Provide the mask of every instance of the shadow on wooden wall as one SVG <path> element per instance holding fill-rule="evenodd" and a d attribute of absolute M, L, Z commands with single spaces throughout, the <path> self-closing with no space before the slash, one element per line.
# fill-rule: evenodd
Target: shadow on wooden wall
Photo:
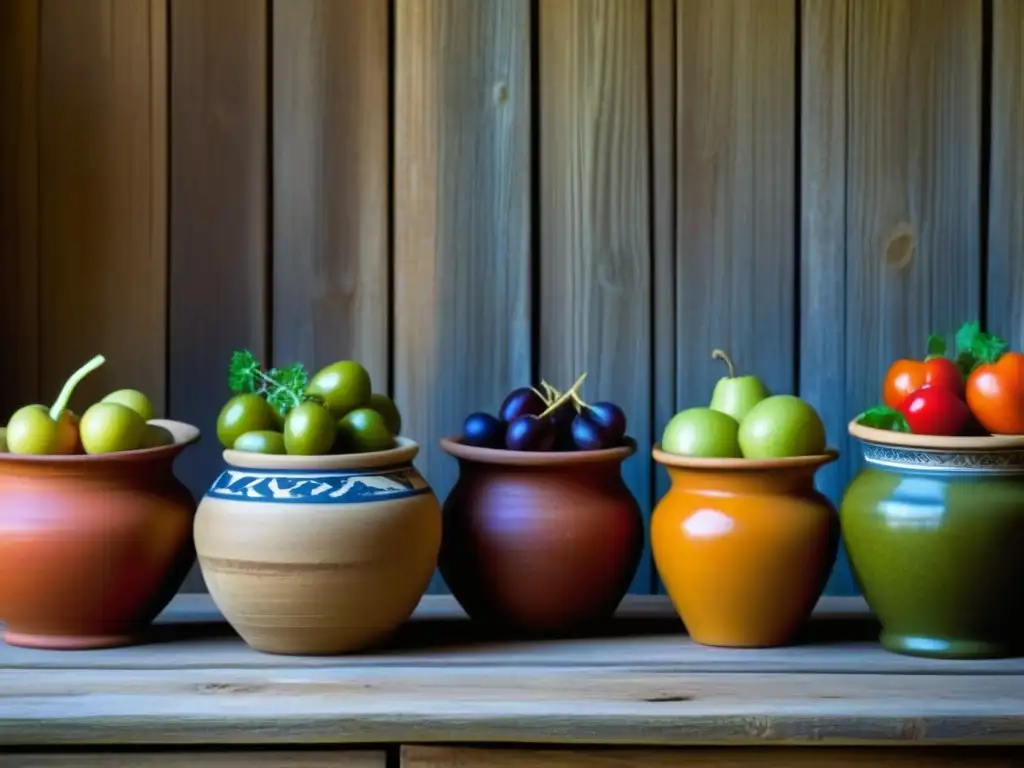
<path fill-rule="evenodd" d="M 212 425 L 226 392 L 226 364 L 233 348 L 248 347 L 266 361 L 319 364 L 355 356 L 403 408 L 408 434 L 424 446 L 418 464 L 443 497 L 456 468 L 434 445 L 472 409 L 495 409 L 506 390 L 542 376 L 563 387 L 586 369 L 588 396 L 622 403 L 641 447 L 650 444 L 676 409 L 706 402 L 721 368 L 709 358 L 712 347 L 728 348 L 744 370 L 759 373 L 774 390 L 798 392 L 818 407 L 845 458 L 822 474 L 822 489 L 836 499 L 858 463 L 844 430 L 848 418 L 877 399 L 883 369 L 897 355 L 922 353 L 925 336 L 977 317 L 1018 344 L 1024 343 L 1024 0 L 216 0 L 4 0 L 0 15 L 0 300 L 7 313 L 0 334 L 8 364 L 0 390 L 0 410 L 51 398 L 67 373 L 101 350 L 111 362 L 78 393 L 82 403 L 120 385 L 143 388 L 171 416 L 201 425 L 208 437 L 178 467 L 194 492 L 201 493 L 221 467 Z M 626 465 L 628 483 L 649 511 L 668 483 L 643 451 Z M 656 582 L 648 556 L 632 591 L 649 592 Z M 854 591 L 847 567 L 839 567 L 829 591 Z"/>

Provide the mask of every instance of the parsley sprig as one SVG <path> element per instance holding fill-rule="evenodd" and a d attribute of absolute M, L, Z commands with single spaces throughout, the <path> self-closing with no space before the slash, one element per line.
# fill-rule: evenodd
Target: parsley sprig
<path fill-rule="evenodd" d="M 309 380 L 309 376 L 302 363 L 297 362 L 287 366 L 265 370 L 250 350 L 234 350 L 229 366 L 228 379 L 229 389 L 236 394 L 253 393 L 260 395 L 283 416 L 304 401 L 318 399 L 314 396 L 306 394 L 305 390 Z"/>

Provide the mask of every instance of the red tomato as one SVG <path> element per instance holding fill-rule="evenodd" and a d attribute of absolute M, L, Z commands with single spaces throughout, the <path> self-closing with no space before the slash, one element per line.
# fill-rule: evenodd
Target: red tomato
<path fill-rule="evenodd" d="M 911 394 L 926 386 L 943 387 L 959 397 L 964 397 L 964 380 L 954 361 L 946 357 L 936 356 L 923 361 L 904 359 L 895 361 L 887 371 L 883 384 L 883 403 L 892 408 L 899 409 L 900 404 Z"/>
<path fill-rule="evenodd" d="M 966 403 L 946 388 L 934 386 L 925 386 L 910 394 L 897 408 L 905 417 L 912 433 L 917 434 L 944 436 L 955 436 L 961 434 L 971 419 L 971 413 Z"/>

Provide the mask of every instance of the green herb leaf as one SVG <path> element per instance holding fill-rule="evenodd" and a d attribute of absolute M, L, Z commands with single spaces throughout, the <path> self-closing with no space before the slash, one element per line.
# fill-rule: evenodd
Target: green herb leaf
<path fill-rule="evenodd" d="M 910 432 L 910 428 L 905 417 L 898 411 L 883 405 L 879 405 L 863 411 L 856 419 L 857 423 L 869 427 L 899 432 Z"/>
<path fill-rule="evenodd" d="M 946 340 L 936 334 L 929 334 L 927 342 L 927 357 L 938 357 L 945 356 L 947 351 Z"/>
<path fill-rule="evenodd" d="M 229 366 L 228 381 L 228 386 L 231 391 L 238 394 L 245 393 L 255 393 L 261 391 L 261 384 L 259 376 L 261 369 L 260 363 L 249 350 L 237 350 L 233 352 Z"/>
<path fill-rule="evenodd" d="M 966 377 L 979 365 L 993 363 L 997 361 L 1009 348 L 1009 344 L 1002 338 L 994 334 L 982 331 L 978 321 L 971 321 L 963 324 L 956 334 L 956 362 L 962 374 Z"/>
<path fill-rule="evenodd" d="M 294 363 L 288 366 L 273 369 L 267 374 L 269 381 L 267 391 L 267 400 L 281 415 L 285 415 L 294 407 L 302 401 L 305 388 L 308 383 L 309 377 L 302 363 Z"/>

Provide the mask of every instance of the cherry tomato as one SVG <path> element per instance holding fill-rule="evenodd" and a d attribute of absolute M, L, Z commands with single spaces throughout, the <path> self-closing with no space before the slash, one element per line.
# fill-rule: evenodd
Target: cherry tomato
<path fill-rule="evenodd" d="M 891 365 L 886 374 L 883 385 L 883 401 L 885 405 L 898 410 L 900 404 L 911 394 L 926 386 L 931 386 L 943 388 L 962 398 L 964 394 L 964 384 L 963 377 L 953 360 L 946 357 L 936 356 L 923 361 L 904 359 L 898 360 Z"/>
<path fill-rule="evenodd" d="M 969 376 L 966 389 L 967 403 L 977 420 L 991 434 L 1015 435 L 1024 434 L 1024 353 L 1009 352 L 1004 354 L 994 363 L 979 365 Z"/>
<path fill-rule="evenodd" d="M 912 433 L 928 435 L 955 436 L 961 434 L 971 419 L 971 414 L 966 403 L 950 391 L 941 387 L 925 386 L 909 395 L 900 405 L 898 409 L 905 417 Z"/>

